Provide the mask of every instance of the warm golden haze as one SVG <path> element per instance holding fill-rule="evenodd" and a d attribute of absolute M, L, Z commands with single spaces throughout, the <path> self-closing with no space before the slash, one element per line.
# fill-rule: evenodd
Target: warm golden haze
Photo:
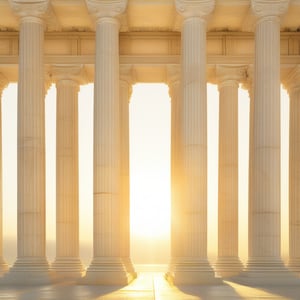
<path fill-rule="evenodd" d="M 148 262 L 167 263 L 165 279 L 175 285 L 218 285 L 229 279 L 244 285 L 258 286 L 299 285 L 300 261 L 300 212 L 298 183 L 300 171 L 299 125 L 300 69 L 299 0 L 144 0 L 31 0 L 0 0 L 0 64 L 0 96 L 5 100 L 12 83 L 17 82 L 14 100 L 6 106 L 11 109 L 12 118 L 6 117 L 5 104 L 1 105 L 5 116 L 1 125 L 0 163 L 0 192 L 6 197 L 0 204 L 0 285 L 51 284 L 53 280 L 74 281 L 83 285 L 127 285 L 138 276 L 136 263 Z M 10 244 L 5 227 L 10 214 L 2 214 L 12 198 L 15 202 L 11 209 L 14 217 L 14 248 L 17 252 L 9 267 L 2 249 Z M 13 175 L 11 184 L 5 182 L 7 174 Z M 282 85 L 289 95 L 281 97 Z M 12 143 L 5 141 L 12 131 Z"/>
<path fill-rule="evenodd" d="M 138 84 L 134 88 L 130 103 L 131 137 L 131 247 L 133 260 L 140 263 L 149 262 L 148 257 L 142 254 L 144 239 L 154 241 L 155 247 L 165 254 L 161 263 L 166 263 L 169 254 L 170 200 L 169 148 L 170 138 L 169 133 L 170 119 L 170 102 L 166 85 Z M 4 255 L 11 265 L 16 256 L 16 211 L 17 197 L 14 185 L 16 178 L 16 86 L 12 84 L 4 91 L 2 103 L 3 119 L 3 172 L 4 250 Z M 85 264 L 89 264 L 92 254 L 92 134 L 92 85 L 82 86 L 79 96 L 79 130 L 80 198 L 80 230 L 81 254 Z M 218 139 L 218 123 L 216 119 L 218 112 L 218 93 L 215 85 L 208 85 L 208 217 L 208 255 L 214 260 L 217 255 L 217 209 Z M 247 257 L 247 221 L 248 165 L 247 161 L 248 151 L 247 135 L 249 128 L 249 104 L 246 92 L 240 88 L 239 115 L 239 248 L 240 257 L 244 262 Z M 47 249 L 49 259 L 55 258 L 55 172 L 55 109 L 55 89 L 53 85 L 47 94 L 46 103 L 46 121 L 47 205 L 47 237 L 49 241 Z M 285 258 L 288 254 L 288 161 L 288 125 L 289 103 L 286 91 L 282 90 L 282 210 L 282 252 Z M 148 146 L 154 148 L 150 153 L 146 150 Z M 157 110 L 162 114 L 158 119 Z M 155 262 L 155 258 L 151 257 L 150 262 Z M 157 187 L 153 190 L 149 187 L 153 185 Z M 156 160 L 156 164 L 152 164 L 152 160 Z M 159 130 L 158 125 L 164 128 Z M 162 243 L 161 239 L 168 242 Z M 153 114 L 156 120 L 153 122 Z"/>

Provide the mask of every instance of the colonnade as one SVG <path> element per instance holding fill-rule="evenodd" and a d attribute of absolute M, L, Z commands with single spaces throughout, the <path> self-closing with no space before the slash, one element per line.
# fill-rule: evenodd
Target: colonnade
<path fill-rule="evenodd" d="M 297 65 L 285 81 L 291 100 L 290 135 L 290 258 L 288 268 L 282 262 L 280 248 L 280 17 L 288 9 L 288 1 L 267 2 L 260 0 L 251 0 L 252 11 L 256 15 L 254 72 L 251 66 L 231 65 L 217 65 L 215 77 L 220 96 L 219 164 L 218 259 L 214 270 L 207 258 L 207 103 L 206 82 L 206 20 L 214 9 L 215 0 L 191 1 L 175 0 L 176 11 L 183 17 L 182 31 L 181 65 L 166 66 L 172 103 L 171 164 L 172 191 L 171 226 L 171 260 L 166 278 L 176 284 L 200 284 L 220 282 L 220 277 L 229 277 L 239 275 L 236 280 L 246 283 L 291 283 L 298 282 L 295 275 L 289 270 L 300 271 L 299 217 L 300 213 L 298 180 L 300 164 L 297 113 L 300 94 L 300 69 Z M 36 3 L 11 2 L 12 8 L 20 18 L 18 106 L 18 256 L 15 263 L 0 281 L 21 284 L 46 283 L 51 282 L 54 276 L 76 279 L 85 284 L 128 284 L 136 275 L 130 258 L 129 239 L 129 146 L 128 106 L 131 90 L 130 66 L 119 65 L 119 17 L 126 9 L 127 1 L 86 1 L 88 9 L 96 24 L 96 45 L 94 91 L 94 158 L 93 259 L 83 278 L 84 270 L 79 256 L 78 177 L 78 87 L 87 81 L 83 65 L 56 65 L 51 68 L 51 77 L 57 88 L 57 166 L 56 259 L 50 266 L 45 253 L 45 126 L 44 106 L 45 86 L 43 54 L 44 24 L 43 17 L 50 1 L 44 0 Z M 247 264 L 243 267 L 238 254 L 238 92 L 239 82 L 248 88 L 250 97 L 249 219 L 249 256 Z M 0 270 L 7 271 L 0 246 Z M 0 79 L 0 92 L 8 84 L 3 75 Z"/>

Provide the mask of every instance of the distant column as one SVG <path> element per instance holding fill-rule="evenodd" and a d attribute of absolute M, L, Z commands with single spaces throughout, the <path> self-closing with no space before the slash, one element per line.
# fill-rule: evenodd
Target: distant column
<path fill-rule="evenodd" d="M 268 2 L 260 0 L 252 0 L 252 9 L 257 18 L 255 33 L 255 39 L 254 96 L 253 149 L 252 172 L 251 198 L 249 200 L 249 259 L 243 277 L 244 282 L 256 284 L 281 284 L 293 281 L 293 277 L 284 266 L 281 259 L 280 204 L 280 84 L 280 16 L 288 9 L 288 1 Z"/>
<path fill-rule="evenodd" d="M 43 16 L 48 9 L 49 1 L 41 0 L 37 2 L 16 0 L 17 1 L 10 1 L 12 8 L 20 17 L 19 52 L 18 110 L 18 183 L 17 187 L 18 191 L 18 235 L 17 260 L 5 279 L 14 284 L 44 284 L 50 282 L 49 266 L 46 257 L 45 248 L 46 244 L 45 227 L 45 89 L 43 52 L 44 42 L 44 23 Z"/>
<path fill-rule="evenodd" d="M 219 167 L 218 194 L 218 257 L 216 265 L 216 272 L 223 277 L 229 277 L 239 274 L 243 267 L 238 255 L 238 95 L 239 81 L 244 78 L 245 67 L 217 66 L 217 77 L 219 92 Z"/>
<path fill-rule="evenodd" d="M 181 125 L 182 103 L 180 81 L 180 65 L 173 65 L 168 67 L 167 71 L 168 73 L 168 77 L 169 95 L 171 99 L 171 258 L 168 272 L 165 277 L 167 278 L 172 275 L 178 257 L 183 256 L 182 243 L 182 235 L 184 230 L 179 220 L 180 216 L 182 200 L 181 189 L 181 157 L 182 153 L 181 136 Z"/>
<path fill-rule="evenodd" d="M 69 278 L 80 278 L 84 270 L 79 257 L 79 200 L 78 155 L 78 97 L 79 87 L 84 81 L 83 67 L 79 65 L 61 66 L 57 65 L 52 67 L 51 73 L 56 83 L 57 94 L 56 115 L 57 122 L 56 129 L 56 257 L 52 267 L 60 277 Z"/>
<path fill-rule="evenodd" d="M 122 218 L 122 223 L 121 227 L 123 231 L 121 237 L 123 254 L 122 255 L 123 259 L 127 272 L 131 274 L 136 278 L 136 273 L 133 266 L 131 259 L 130 252 L 130 199 L 129 154 L 129 103 L 132 91 L 132 87 L 131 85 L 132 79 L 131 72 L 132 66 L 121 66 L 120 69 L 120 138 L 121 160 L 120 164 L 121 174 L 121 185 L 120 190 Z"/>
<path fill-rule="evenodd" d="M 119 24 L 117 16 L 125 11 L 127 3 L 125 0 L 113 1 L 114 2 L 88 0 L 87 3 L 90 13 L 96 17 L 96 54 L 95 77 L 94 108 L 94 246 L 93 244 L 94 256 L 92 261 L 87 271 L 84 282 L 87 284 L 126 284 L 132 279 L 132 275 L 128 273 L 123 258 L 121 238 L 123 232 L 122 211 L 120 192 L 121 187 L 120 140 L 120 114 L 119 91 Z"/>
<path fill-rule="evenodd" d="M 249 200 L 253 197 L 253 164 L 254 142 L 253 143 L 254 135 L 254 107 L 253 74 L 253 65 L 248 65 L 247 70 L 246 80 L 244 80 L 242 85 L 243 89 L 247 90 L 248 91 L 249 101 L 249 149 L 248 170 L 248 203 L 249 207 L 248 209 L 250 212 L 250 206 L 253 200 Z"/>
<path fill-rule="evenodd" d="M 299 120 L 300 116 L 300 67 L 298 64 L 291 72 L 285 82 L 285 87 L 286 87 L 290 97 L 290 116 L 289 161 L 289 261 L 288 266 L 292 271 L 300 273 L 300 196 L 300 124 Z"/>
<path fill-rule="evenodd" d="M 8 266 L 5 262 L 3 258 L 3 227 L 2 229 L 3 223 L 3 209 L 2 211 L 3 195 L 2 187 L 3 183 L 2 181 L 3 176 L 2 175 L 3 171 L 2 164 L 2 94 L 3 90 L 7 87 L 8 83 L 9 83 L 5 76 L 0 73 L 0 276 L 8 270 Z"/>
<path fill-rule="evenodd" d="M 182 49 L 181 53 L 182 59 L 182 71 L 181 75 L 182 83 L 182 114 L 181 118 L 182 126 L 182 200 L 181 210 L 177 220 L 184 231 L 181 236 L 181 240 L 177 242 L 182 244 L 182 252 L 173 265 L 168 277 L 168 279 L 175 284 L 200 284 L 216 282 L 214 272 L 207 259 L 207 126 L 206 65 L 206 18 L 214 9 L 215 1 L 190 1 L 176 0 L 176 9 L 184 18 L 182 32 Z"/>

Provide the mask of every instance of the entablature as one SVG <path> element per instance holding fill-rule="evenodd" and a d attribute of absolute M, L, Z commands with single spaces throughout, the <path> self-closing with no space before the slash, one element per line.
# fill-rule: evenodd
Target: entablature
<path fill-rule="evenodd" d="M 165 81 L 166 76 L 166 65 L 180 64 L 180 50 L 181 48 L 180 33 L 172 32 L 138 32 L 134 33 L 120 33 L 120 64 L 128 65 L 132 65 L 136 73 L 136 81 L 154 82 Z M 58 33 L 45 33 L 45 65 L 62 64 L 81 64 L 85 65 L 90 79 L 92 82 L 94 74 L 95 36 L 93 32 L 62 32 Z M 251 65 L 254 61 L 254 33 L 230 32 L 209 32 L 207 36 L 207 64 L 208 68 L 214 68 L 215 65 Z M 18 51 L 18 32 L 0 32 L 0 71 L 6 74 L 7 78 L 11 81 L 17 81 Z M 282 71 L 284 74 L 293 66 L 300 63 L 300 32 L 283 32 L 281 35 L 281 59 Z"/>

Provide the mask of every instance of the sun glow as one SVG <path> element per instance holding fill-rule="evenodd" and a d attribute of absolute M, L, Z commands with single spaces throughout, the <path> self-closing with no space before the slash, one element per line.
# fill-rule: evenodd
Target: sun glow
<path fill-rule="evenodd" d="M 133 192 L 133 197 L 132 202 L 135 202 L 131 210 L 131 226 L 132 234 L 136 235 L 140 238 L 148 238 L 153 239 L 163 237 L 168 237 L 170 226 L 170 204 L 169 206 L 170 196 L 167 190 L 168 182 L 167 178 L 162 177 L 157 179 L 153 178 L 146 179 L 144 183 L 138 179 L 141 183 Z M 156 186 L 153 191 L 149 190 L 148 184 Z"/>
<path fill-rule="evenodd" d="M 168 97 L 168 89 L 166 85 L 160 84 L 138 84 L 133 87 L 133 93 L 130 104 L 130 151 L 131 199 L 131 233 L 133 237 L 152 239 L 158 239 L 163 237 L 168 238 L 170 230 L 170 100 Z"/>

